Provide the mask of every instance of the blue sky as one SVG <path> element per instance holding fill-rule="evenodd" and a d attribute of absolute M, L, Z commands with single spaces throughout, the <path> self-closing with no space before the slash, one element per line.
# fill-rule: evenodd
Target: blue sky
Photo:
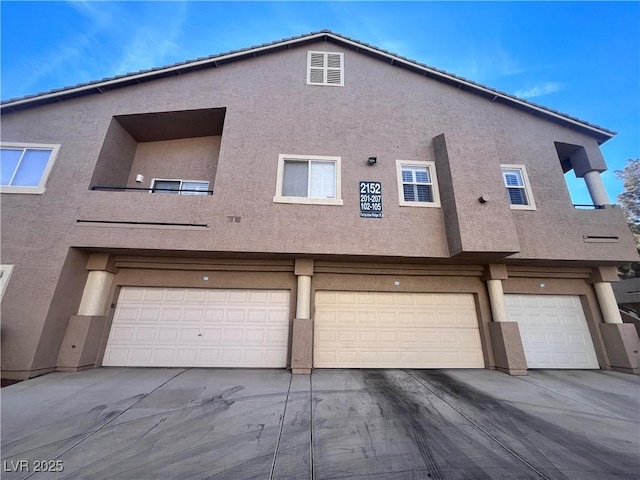
<path fill-rule="evenodd" d="M 210 2 L 25 2 L 0 2 L 1 26 L 1 96 L 2 100 L 242 48 L 323 29 L 327 29 L 512 94 L 618 132 L 617 136 L 601 146 L 610 170 L 602 174 L 613 201 L 622 188 L 613 171 L 623 168 L 627 159 L 640 157 L 640 2 Z M 574 203 L 592 203 L 582 181 L 569 176 L 568 181 Z"/>

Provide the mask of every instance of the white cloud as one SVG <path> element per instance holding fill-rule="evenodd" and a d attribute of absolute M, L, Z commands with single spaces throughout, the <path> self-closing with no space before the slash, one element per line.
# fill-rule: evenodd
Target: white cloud
<path fill-rule="evenodd" d="M 516 90 L 515 94 L 516 96 L 527 99 L 541 96 L 557 92 L 562 89 L 562 85 L 557 82 L 547 82 L 542 84 L 534 86 L 530 88 Z"/>

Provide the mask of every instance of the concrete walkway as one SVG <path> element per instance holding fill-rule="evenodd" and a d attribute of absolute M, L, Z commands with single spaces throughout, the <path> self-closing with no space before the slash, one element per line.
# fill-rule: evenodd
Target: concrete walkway
<path fill-rule="evenodd" d="M 256 370 L 104 368 L 72 374 L 55 373 L 1 389 L 2 439 L 2 479 L 289 479 L 536 479 L 638 479 L 640 475 L 640 384 L 637 376 L 602 371 L 532 371 L 528 377 L 513 377 L 489 370 L 319 370 L 310 376 L 293 376 L 283 370 Z"/>

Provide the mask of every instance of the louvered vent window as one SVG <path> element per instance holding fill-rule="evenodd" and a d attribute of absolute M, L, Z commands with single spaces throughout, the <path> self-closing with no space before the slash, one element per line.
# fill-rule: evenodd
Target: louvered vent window
<path fill-rule="evenodd" d="M 344 86 L 344 60 L 343 53 L 330 52 L 308 51 L 307 84 L 313 85 L 340 86 Z"/>
<path fill-rule="evenodd" d="M 535 209 L 530 187 L 527 176 L 526 171 L 524 166 L 512 165 L 501 165 L 504 184 L 511 207 L 517 209 Z"/>

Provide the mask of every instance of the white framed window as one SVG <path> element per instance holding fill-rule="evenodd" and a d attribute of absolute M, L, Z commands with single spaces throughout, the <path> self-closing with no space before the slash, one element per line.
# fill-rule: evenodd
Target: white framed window
<path fill-rule="evenodd" d="M 440 199 L 434 162 L 424 161 L 414 161 L 396 160 L 397 177 L 400 206 L 440 207 Z"/>
<path fill-rule="evenodd" d="M 344 54 L 339 52 L 308 51 L 307 74 L 307 85 L 337 86 L 344 86 Z"/>
<path fill-rule="evenodd" d="M 531 189 L 526 170 L 525 165 L 502 164 L 501 166 L 503 179 L 511 209 L 531 210 L 535 210 L 536 208 Z"/>
<path fill-rule="evenodd" d="M 46 190 L 45 186 L 50 173 L 59 151 L 61 145 L 43 144 L 28 144 L 6 143 L 2 142 L 0 146 L 0 193 L 9 193 L 43 194 Z"/>
<path fill-rule="evenodd" d="M 172 179 L 152 179 L 150 192 L 153 193 L 178 194 L 183 195 L 209 195 L 209 182 L 207 181 Z"/>
<path fill-rule="evenodd" d="M 13 265 L 0 265 L 0 302 L 3 297 L 14 267 Z"/>
<path fill-rule="evenodd" d="M 290 155 L 280 154 L 278 161 L 276 187 L 276 194 L 273 198 L 273 202 L 286 203 L 342 205 L 341 190 L 341 157 L 327 156 L 316 156 Z"/>

